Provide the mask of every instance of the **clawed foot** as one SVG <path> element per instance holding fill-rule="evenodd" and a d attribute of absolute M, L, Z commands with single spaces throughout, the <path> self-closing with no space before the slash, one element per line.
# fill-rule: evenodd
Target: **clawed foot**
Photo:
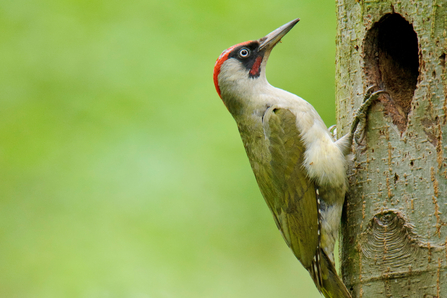
<path fill-rule="evenodd" d="M 329 127 L 328 130 L 331 135 L 335 141 L 336 139 L 337 141 L 337 129 L 336 125 L 333 125 Z"/>
<path fill-rule="evenodd" d="M 374 92 L 373 91 L 376 86 L 374 85 L 367 89 L 362 106 L 361 106 L 357 112 L 353 122 L 351 126 L 351 134 L 354 134 L 354 137 L 357 144 L 361 143 L 365 136 L 366 124 L 366 118 L 367 112 L 369 108 L 377 99 L 380 95 L 385 93 L 389 94 L 387 91 L 381 90 Z M 360 124 L 359 130 L 356 128 Z"/>

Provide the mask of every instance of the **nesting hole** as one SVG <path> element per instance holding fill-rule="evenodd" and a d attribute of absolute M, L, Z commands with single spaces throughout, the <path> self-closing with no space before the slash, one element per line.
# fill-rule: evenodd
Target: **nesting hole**
<path fill-rule="evenodd" d="M 364 42 L 365 74 L 367 86 L 374 85 L 383 90 L 387 90 L 390 96 L 382 96 L 380 99 L 384 106 L 386 114 L 391 116 L 393 122 L 399 129 L 401 133 L 406 130 L 408 115 L 411 110 L 411 103 L 418 80 L 419 72 L 419 58 L 418 39 L 412 25 L 399 14 L 394 13 L 384 15 L 367 33 Z"/>

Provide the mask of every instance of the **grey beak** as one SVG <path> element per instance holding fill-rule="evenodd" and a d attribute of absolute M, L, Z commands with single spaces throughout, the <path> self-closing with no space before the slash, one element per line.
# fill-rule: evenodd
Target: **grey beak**
<path fill-rule="evenodd" d="M 260 44 L 259 50 L 267 49 L 271 49 L 280 41 L 282 37 L 288 33 L 300 19 L 298 18 L 294 20 L 293 20 L 278 28 L 259 40 Z"/>

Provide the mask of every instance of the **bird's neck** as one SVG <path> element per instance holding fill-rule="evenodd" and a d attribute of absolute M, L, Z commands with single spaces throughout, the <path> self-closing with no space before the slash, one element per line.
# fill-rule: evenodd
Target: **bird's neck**
<path fill-rule="evenodd" d="M 241 82 L 236 86 L 230 89 L 225 88 L 222 94 L 222 99 L 227 108 L 235 119 L 237 121 L 240 117 L 244 117 L 253 114 L 258 114 L 260 110 L 265 110 L 267 106 L 271 105 L 270 101 L 275 98 L 273 90 L 276 89 L 269 84 L 265 79 L 260 78 L 256 79 L 250 79 L 245 82 Z"/>

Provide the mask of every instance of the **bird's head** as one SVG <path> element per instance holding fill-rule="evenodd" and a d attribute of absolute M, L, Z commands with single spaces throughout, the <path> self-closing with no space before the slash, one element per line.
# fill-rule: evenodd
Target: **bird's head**
<path fill-rule="evenodd" d="M 271 51 L 284 35 L 288 33 L 300 19 L 296 19 L 280 27 L 259 40 L 249 41 L 234 45 L 223 52 L 217 60 L 214 69 L 214 82 L 217 92 L 222 99 L 227 108 L 230 109 L 230 105 L 246 97 L 246 93 L 252 91 L 260 84 L 267 83 L 265 75 L 265 71 L 266 63 Z"/>

